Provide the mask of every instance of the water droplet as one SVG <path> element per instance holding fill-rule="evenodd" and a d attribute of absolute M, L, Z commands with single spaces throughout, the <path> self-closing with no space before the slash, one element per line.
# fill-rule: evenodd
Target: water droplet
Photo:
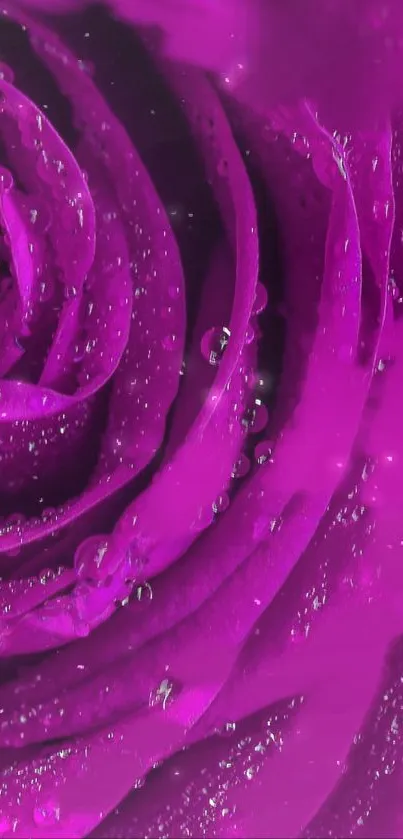
<path fill-rule="evenodd" d="M 250 468 L 250 462 L 248 458 L 242 452 L 237 461 L 234 465 L 231 475 L 234 478 L 241 478 L 245 476 L 248 472 Z"/>
<path fill-rule="evenodd" d="M 231 736 L 236 730 L 236 722 L 231 721 L 227 721 L 229 722 L 226 722 L 222 730 L 222 733 L 227 736 Z"/>
<path fill-rule="evenodd" d="M 74 567 L 79 578 L 84 579 L 93 579 L 98 580 L 103 578 L 108 574 L 105 567 L 110 559 L 108 542 L 105 536 L 100 535 L 96 535 L 88 538 L 81 543 L 75 552 L 74 561 Z"/>
<path fill-rule="evenodd" d="M 34 808 L 33 817 L 35 824 L 39 827 L 45 827 L 57 824 L 60 820 L 60 806 L 55 800 L 50 800 L 39 805 Z"/>
<path fill-rule="evenodd" d="M 374 463 L 370 460 L 369 460 L 365 462 L 361 475 L 364 482 L 367 482 L 374 471 Z"/>
<path fill-rule="evenodd" d="M 65 298 L 68 300 L 75 299 L 73 298 L 77 297 L 78 291 L 75 285 L 67 285 L 65 288 Z"/>
<path fill-rule="evenodd" d="M 164 678 L 155 690 L 151 691 L 149 698 L 149 705 L 152 707 L 161 705 L 164 711 L 169 703 L 170 705 L 180 691 L 180 686 L 170 679 Z"/>
<path fill-rule="evenodd" d="M 361 505 L 357 505 L 353 510 L 351 515 L 354 522 L 356 522 L 360 520 L 364 514 L 365 514 L 366 510 L 365 506 Z"/>
<path fill-rule="evenodd" d="M 55 508 L 49 507 L 45 507 L 41 512 L 41 516 L 43 521 L 46 522 L 55 517 L 56 513 L 57 512 Z"/>
<path fill-rule="evenodd" d="M 162 339 L 162 345 L 165 350 L 171 352 L 175 350 L 178 345 L 177 338 L 177 334 L 173 333 L 166 336 Z"/>
<path fill-rule="evenodd" d="M 50 210 L 44 203 L 37 199 L 35 202 L 35 206 L 30 206 L 29 213 L 29 220 L 35 229 L 35 233 L 42 234 L 47 232 L 52 223 L 52 216 Z"/>
<path fill-rule="evenodd" d="M 75 344 L 73 352 L 73 361 L 76 363 L 80 363 L 83 359 L 85 355 L 86 349 L 86 343 L 84 340 L 80 340 Z"/>
<path fill-rule="evenodd" d="M 230 330 L 226 327 L 220 328 L 222 329 L 214 328 L 207 331 L 204 335 L 201 341 L 201 350 L 203 357 L 207 359 L 212 366 L 218 366 L 228 345 L 231 335 Z"/>
<path fill-rule="evenodd" d="M 48 302 L 54 296 L 55 290 L 55 285 L 52 279 L 48 277 L 46 279 L 42 279 L 39 284 L 39 298 L 40 302 Z"/>
<path fill-rule="evenodd" d="M 271 460 L 272 460 L 273 450 L 273 445 L 269 440 L 265 440 L 258 443 L 255 448 L 254 452 L 255 460 L 259 465 L 263 465 Z"/>
<path fill-rule="evenodd" d="M 141 789 L 145 784 L 145 777 L 140 777 L 135 780 L 132 786 L 133 789 L 136 790 Z"/>
<path fill-rule="evenodd" d="M 268 420 L 268 412 L 266 407 L 259 398 L 256 398 L 252 406 L 247 409 L 242 420 L 242 425 L 250 432 L 255 433 L 259 433 L 266 427 Z"/>
<path fill-rule="evenodd" d="M 147 599 L 151 601 L 153 598 L 153 592 L 152 587 L 150 583 L 146 581 L 137 587 L 136 594 L 137 600 L 147 600 Z"/>
<path fill-rule="evenodd" d="M 214 513 L 217 514 L 225 512 L 229 507 L 230 501 L 229 497 L 227 493 L 223 492 L 217 498 L 213 503 L 212 508 Z"/>

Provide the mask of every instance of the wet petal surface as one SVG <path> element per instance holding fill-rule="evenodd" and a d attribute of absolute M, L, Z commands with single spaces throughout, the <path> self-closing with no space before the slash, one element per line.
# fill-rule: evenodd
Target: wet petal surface
<path fill-rule="evenodd" d="M 368 74 L 374 89 L 373 119 L 364 118 L 354 86 L 355 118 L 340 105 L 347 85 L 341 70 L 330 108 L 332 45 L 310 56 L 311 35 L 302 2 L 292 42 L 300 77 L 286 76 L 276 42 L 289 25 L 287 9 L 275 15 L 272 4 L 232 2 L 116 2 L 113 13 L 44 2 L 35 6 L 71 15 L 47 19 L 10 6 L 1 8 L 0 150 L 0 836 L 9 837 L 306 837 L 401 835 L 402 527 L 401 523 L 402 237 L 402 119 L 391 88 L 382 103 L 377 86 L 396 71 L 390 32 L 393 3 L 379 16 L 372 2 L 361 17 L 354 78 Z M 349 45 L 358 17 L 353 3 L 344 30 L 333 3 L 314 9 L 318 29 L 346 48 L 346 80 L 351 70 Z M 265 59 L 258 24 L 271 34 Z M 266 84 L 276 74 L 276 96 Z"/>

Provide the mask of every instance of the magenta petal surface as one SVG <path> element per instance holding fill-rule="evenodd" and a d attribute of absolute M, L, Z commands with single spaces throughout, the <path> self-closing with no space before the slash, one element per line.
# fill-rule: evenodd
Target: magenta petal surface
<path fill-rule="evenodd" d="M 402 497 L 403 257 L 401 68 L 403 15 L 397 0 L 339 3 L 315 0 L 276 4 L 270 0 L 117 0 L 98 7 L 79 0 L 23 0 L 0 6 L 0 694 L 0 836 L 10 839 L 96 839 L 174 837 L 321 839 L 332 837 L 402 837 Z"/>

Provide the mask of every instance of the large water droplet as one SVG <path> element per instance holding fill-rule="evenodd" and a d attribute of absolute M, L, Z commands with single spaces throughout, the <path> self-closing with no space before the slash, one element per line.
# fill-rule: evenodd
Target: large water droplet
<path fill-rule="evenodd" d="M 242 422 L 243 426 L 250 432 L 255 433 L 259 433 L 266 427 L 268 419 L 268 412 L 266 407 L 259 398 L 256 398 L 253 403 L 246 411 L 243 417 Z"/>
<path fill-rule="evenodd" d="M 232 469 L 231 477 L 236 478 L 241 478 L 245 476 L 248 472 L 250 468 L 250 462 L 248 458 L 242 452 Z"/>
<path fill-rule="evenodd" d="M 145 580 L 141 585 L 137 586 L 136 591 L 136 596 L 139 601 L 143 600 L 147 600 L 151 601 L 153 598 L 153 592 L 151 584 Z"/>
<path fill-rule="evenodd" d="M 226 327 L 222 327 L 221 329 L 213 327 L 205 333 L 201 341 L 201 350 L 203 357 L 207 359 L 212 366 L 218 366 L 228 345 L 231 334 L 230 330 Z"/>
<path fill-rule="evenodd" d="M 230 501 L 228 494 L 226 492 L 222 492 L 213 503 L 212 508 L 214 513 L 217 514 L 225 512 L 229 507 Z"/>
<path fill-rule="evenodd" d="M 106 567 L 110 558 L 109 553 L 109 546 L 106 537 L 101 535 L 94 535 L 83 541 L 76 550 L 74 558 L 74 565 L 78 577 L 82 579 L 101 579 L 107 575 Z"/>

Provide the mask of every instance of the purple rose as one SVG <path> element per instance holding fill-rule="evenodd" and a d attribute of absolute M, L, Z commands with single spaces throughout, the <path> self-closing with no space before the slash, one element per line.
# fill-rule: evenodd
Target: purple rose
<path fill-rule="evenodd" d="M 26 2 L 1 7 L 0 124 L 0 377 L 0 645 L 2 676 L 0 687 L 0 838 L 259 837 L 401 836 L 403 680 L 402 610 L 401 435 L 403 211 L 400 206 L 403 122 L 399 87 L 403 45 L 403 10 L 399 2 L 313 0 L 279 4 L 266 0 L 116 0 L 109 11 L 77 2 Z"/>

